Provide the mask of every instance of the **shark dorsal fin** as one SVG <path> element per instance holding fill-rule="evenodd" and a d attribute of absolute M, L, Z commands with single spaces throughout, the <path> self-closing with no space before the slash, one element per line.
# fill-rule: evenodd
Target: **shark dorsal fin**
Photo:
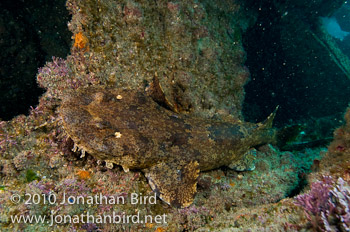
<path fill-rule="evenodd" d="M 155 74 L 152 81 L 146 89 L 147 94 L 156 102 L 163 107 L 164 107 L 174 112 L 178 113 L 178 109 L 168 100 L 164 93 L 163 89 L 160 84 L 157 74 Z"/>

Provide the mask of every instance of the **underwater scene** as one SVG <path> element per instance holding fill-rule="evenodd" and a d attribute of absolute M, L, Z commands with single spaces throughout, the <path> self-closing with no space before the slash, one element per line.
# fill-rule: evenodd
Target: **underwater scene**
<path fill-rule="evenodd" d="M 183 0 L 16 0 L 0 0 L 0 231 L 34 232 L 94 232 L 137 231 L 154 232 L 224 231 L 229 232 L 277 232 L 282 231 L 343 232 L 350 230 L 350 2 L 337 0 Z"/>

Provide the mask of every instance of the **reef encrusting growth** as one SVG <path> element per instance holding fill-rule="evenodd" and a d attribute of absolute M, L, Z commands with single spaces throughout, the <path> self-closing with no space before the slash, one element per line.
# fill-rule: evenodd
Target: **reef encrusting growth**
<path fill-rule="evenodd" d="M 83 81 L 88 79 L 96 84 L 137 89 L 144 89 L 154 76 L 158 77 L 167 98 L 179 112 L 192 112 L 205 117 L 210 117 L 217 113 L 224 114 L 230 114 L 237 118 L 241 118 L 241 106 L 244 96 L 243 87 L 249 77 L 249 72 L 243 65 L 246 56 L 241 43 L 241 34 L 249 25 L 249 20 L 243 17 L 244 8 L 236 1 L 146 1 L 78 1 L 73 0 L 67 2 L 68 9 L 73 13 L 72 20 L 68 25 L 76 40 L 73 47 L 71 56 L 67 58 L 67 64 L 71 69 L 70 78 Z"/>
<path fill-rule="evenodd" d="M 47 90 L 41 98 L 38 106 L 32 109 L 29 117 L 19 116 L 8 122 L 0 121 L 0 213 L 1 231 L 42 231 L 47 229 L 48 223 L 33 223 L 13 222 L 14 217 L 39 215 L 48 217 L 62 215 L 74 216 L 79 215 L 86 219 L 87 214 L 96 216 L 116 214 L 120 216 L 139 215 L 142 219 L 146 216 L 166 215 L 166 221 L 142 223 L 103 223 L 96 221 L 79 220 L 74 222 L 54 223 L 50 230 L 55 231 L 200 231 L 228 229 L 235 231 L 244 231 L 252 228 L 259 232 L 264 229 L 298 231 L 298 223 L 305 222 L 306 216 L 300 213 L 302 209 L 294 204 L 292 199 L 280 200 L 292 194 L 299 184 L 300 176 L 304 175 L 322 151 L 282 152 L 269 145 L 256 148 L 256 170 L 247 172 L 219 169 L 199 174 L 197 196 L 192 206 L 182 209 L 172 208 L 160 201 L 156 204 L 140 202 L 134 204 L 130 203 L 131 195 L 136 193 L 140 196 L 152 196 L 152 191 L 143 175 L 138 170 L 126 173 L 118 166 L 114 168 L 88 154 L 73 149 L 73 142 L 63 131 L 57 110 L 63 97 L 78 88 L 93 85 L 124 88 L 143 91 L 154 77 L 158 78 L 168 101 L 175 111 L 191 113 L 208 118 L 218 115 L 230 115 L 237 119 L 241 117 L 241 105 L 243 97 L 243 86 L 249 74 L 242 64 L 244 60 L 244 53 L 241 43 L 241 32 L 250 22 L 242 16 L 243 6 L 234 1 L 180 1 L 176 2 L 154 1 L 77 1 L 71 0 L 66 3 L 74 16 L 68 27 L 74 33 L 71 54 L 65 59 L 55 58 L 38 71 L 37 82 Z M 93 196 L 101 195 L 120 200 L 114 204 L 95 200 L 93 204 L 77 204 L 74 198 L 79 197 L 86 201 Z M 39 201 L 33 204 L 26 204 L 26 194 L 37 194 Z M 64 199 L 64 195 L 72 196 L 71 201 L 60 204 Z M 124 136 L 115 132 L 116 137 Z"/>
<path fill-rule="evenodd" d="M 344 117 L 345 121 L 345 124 L 334 131 L 334 138 L 333 142 L 329 145 L 328 152 L 320 164 L 320 169 L 323 170 L 323 174 L 325 175 L 329 174 L 337 178 L 341 177 L 343 179 L 348 182 L 350 181 L 350 108 L 348 108 L 346 113 Z"/>
<path fill-rule="evenodd" d="M 328 151 L 320 162 L 317 162 L 317 172 L 311 173 L 308 179 L 310 186 L 310 190 L 296 197 L 296 204 L 302 208 L 308 220 L 303 227 L 317 231 L 349 231 L 350 227 L 350 141 L 350 111 L 349 107 L 344 117 L 346 123 L 334 132 L 334 141 L 328 146 Z"/>

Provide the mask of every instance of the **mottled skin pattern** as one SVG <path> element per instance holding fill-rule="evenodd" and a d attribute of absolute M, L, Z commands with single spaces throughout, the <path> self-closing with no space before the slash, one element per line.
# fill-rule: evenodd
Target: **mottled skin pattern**
<path fill-rule="evenodd" d="M 63 120 L 64 129 L 78 147 L 99 159 L 120 165 L 127 171 L 131 169 L 141 169 L 145 174 L 153 190 L 157 192 L 159 197 L 171 205 L 185 207 L 192 203 L 196 190 L 197 178 L 200 170 L 208 170 L 224 166 L 232 166 L 244 159 L 244 155 L 254 146 L 275 141 L 275 130 L 269 128 L 263 124 L 252 124 L 238 121 L 234 123 L 217 120 L 202 119 L 172 112 L 159 105 L 144 93 L 130 90 L 116 89 L 104 89 L 100 87 L 88 87 L 75 92 L 64 100 L 60 109 L 60 114 Z"/>

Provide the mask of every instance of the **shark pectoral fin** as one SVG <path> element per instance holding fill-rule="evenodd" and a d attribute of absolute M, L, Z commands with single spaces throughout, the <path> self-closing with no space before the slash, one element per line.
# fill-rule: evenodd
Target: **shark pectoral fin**
<path fill-rule="evenodd" d="M 255 169 L 255 165 L 254 163 L 256 156 L 256 149 L 253 148 L 253 149 L 248 150 L 242 157 L 240 160 L 233 161 L 228 167 L 231 169 L 238 171 L 251 171 Z"/>
<path fill-rule="evenodd" d="M 196 192 L 197 180 L 200 172 L 199 165 L 197 161 L 191 161 L 186 163 L 184 162 L 174 162 L 166 163 L 162 162 L 148 169 L 144 169 L 145 175 L 148 180 L 152 190 L 156 192 L 159 198 L 171 205 L 177 207 L 187 207 L 192 204 Z"/>

